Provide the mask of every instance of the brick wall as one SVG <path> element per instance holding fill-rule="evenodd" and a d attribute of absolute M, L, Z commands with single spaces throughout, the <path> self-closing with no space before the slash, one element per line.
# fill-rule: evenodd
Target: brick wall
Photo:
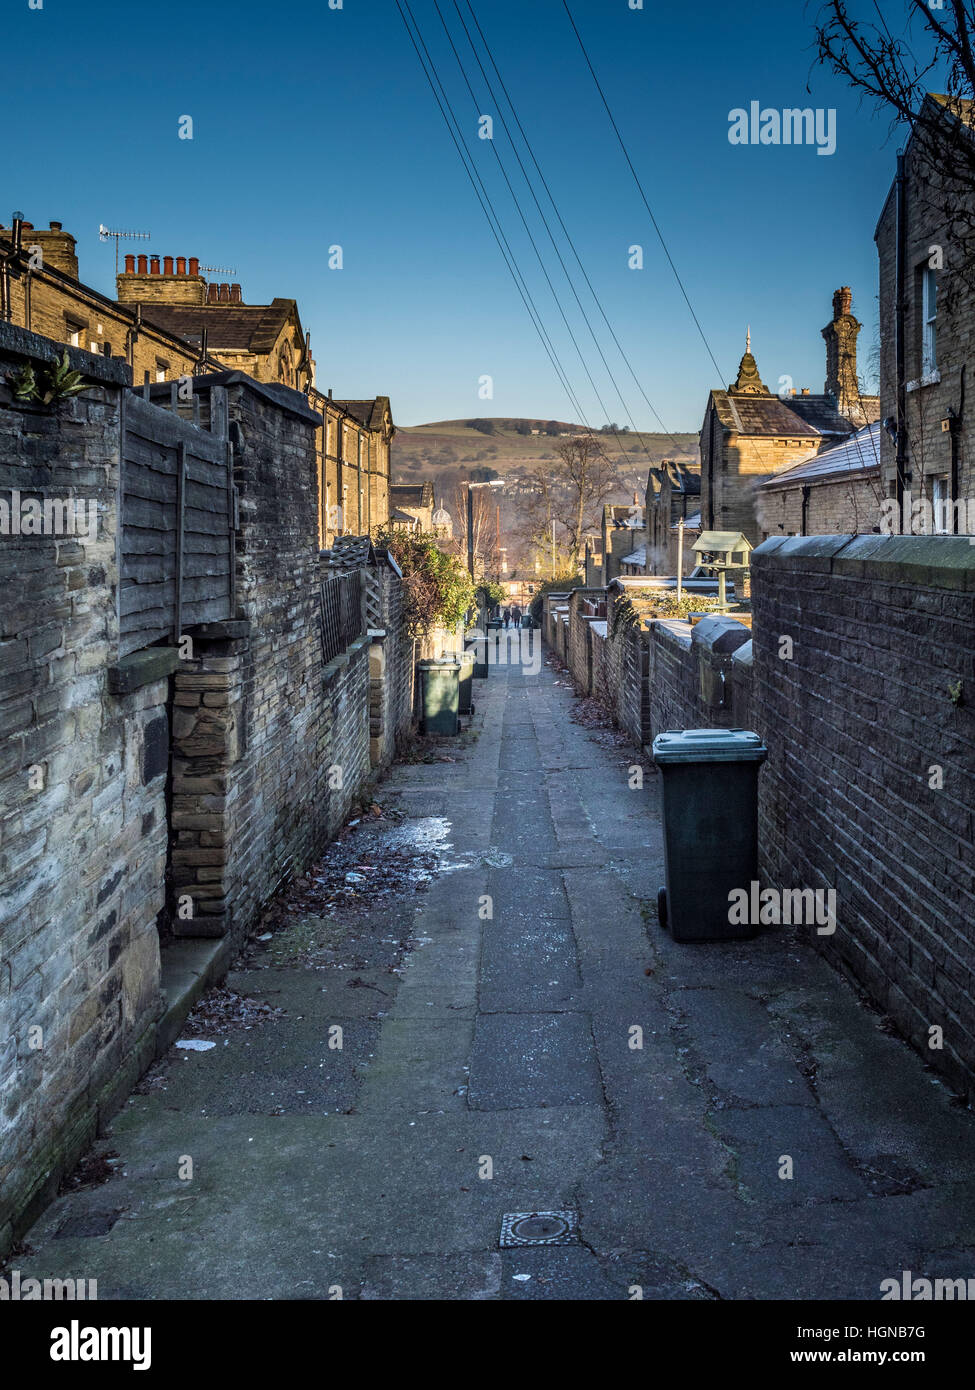
<path fill-rule="evenodd" d="M 163 907 L 167 837 L 165 787 L 168 759 L 167 670 L 165 653 L 155 679 L 130 694 L 115 694 L 109 672 L 118 650 L 116 543 L 121 385 L 129 376 L 125 365 L 73 350 L 70 360 L 94 384 L 81 395 L 50 410 L 17 406 L 6 387 L 5 375 L 29 361 L 39 373 L 56 354 L 48 341 L 0 323 L 0 498 L 78 499 L 97 505 L 97 530 L 80 534 L 0 535 L 0 727 L 4 736 L 0 761 L 0 1253 L 11 1243 L 14 1216 L 38 1209 L 152 1056 L 152 1027 L 160 1011 L 157 915 Z"/>
<path fill-rule="evenodd" d="M 838 930 L 816 939 L 834 962 L 854 977 L 924 1054 L 927 1061 L 971 1095 L 975 1073 L 975 890 L 973 838 L 975 710 L 975 553 L 961 537 L 866 537 L 771 541 L 753 554 L 755 700 L 770 756 L 760 784 L 762 871 L 767 881 L 784 886 L 834 887 L 838 897 Z M 944 1048 L 928 1048 L 930 1027 L 944 1028 Z M 791 660 L 780 656 L 782 636 L 794 641 Z"/>

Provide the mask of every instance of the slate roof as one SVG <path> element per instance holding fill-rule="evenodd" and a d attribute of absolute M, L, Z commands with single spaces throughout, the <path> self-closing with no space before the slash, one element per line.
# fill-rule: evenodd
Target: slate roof
<path fill-rule="evenodd" d="M 360 400 L 335 400 L 335 404 L 350 414 L 362 424 L 371 429 L 382 429 L 384 413 L 389 407 L 389 398 L 384 396 L 378 396 L 372 399 Z"/>
<path fill-rule="evenodd" d="M 839 476 L 879 470 L 881 426 L 875 422 L 864 427 L 848 438 L 818 454 L 814 454 L 789 468 L 764 480 L 760 485 L 763 489 L 782 488 L 804 483 L 831 480 Z"/>
<path fill-rule="evenodd" d="M 243 351 L 260 354 L 269 352 L 292 314 L 297 312 L 296 300 L 275 298 L 270 305 L 219 304 L 194 306 L 186 305 L 144 304 L 142 312 L 143 320 L 194 344 L 200 344 L 202 327 L 207 327 L 209 349 L 218 354 L 220 350 Z"/>
<path fill-rule="evenodd" d="M 791 408 L 796 398 L 791 398 L 788 405 L 776 395 L 745 395 L 715 390 L 710 395 L 720 423 L 735 434 L 750 436 L 778 436 L 815 438 L 821 431 Z M 846 433 L 853 428 L 846 422 Z M 804 397 L 804 401 L 811 401 L 812 397 Z"/>
<path fill-rule="evenodd" d="M 425 480 L 422 484 L 399 484 L 391 485 L 389 490 L 390 502 L 398 507 L 432 507 L 434 502 L 434 495 L 432 483 Z"/>
<path fill-rule="evenodd" d="M 620 564 L 646 565 L 646 547 L 639 547 L 630 554 L 621 558 Z"/>
<path fill-rule="evenodd" d="M 846 436 L 854 431 L 855 425 L 838 411 L 836 399 L 830 395 L 796 394 L 783 398 L 770 392 L 761 379 L 754 357 L 748 348 L 741 360 L 737 380 L 726 390 L 712 390 L 710 399 L 723 426 L 736 434 L 761 437 Z"/>
<path fill-rule="evenodd" d="M 701 490 L 700 467 L 694 468 L 667 459 L 658 466 L 649 469 L 648 484 L 656 492 L 665 480 L 669 480 L 673 491 L 689 495 L 699 495 Z"/>

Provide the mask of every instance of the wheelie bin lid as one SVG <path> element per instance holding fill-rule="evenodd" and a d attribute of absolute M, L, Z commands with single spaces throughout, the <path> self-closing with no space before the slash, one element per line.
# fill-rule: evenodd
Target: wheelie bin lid
<path fill-rule="evenodd" d="M 456 656 L 447 656 L 436 658 L 428 658 L 417 662 L 417 670 L 460 669 L 461 662 Z"/>
<path fill-rule="evenodd" d="M 741 762 L 763 761 L 767 756 L 767 749 L 757 733 L 741 729 L 699 728 L 700 729 L 669 730 L 657 735 L 652 746 L 654 761 L 660 765 L 686 763 Z"/>

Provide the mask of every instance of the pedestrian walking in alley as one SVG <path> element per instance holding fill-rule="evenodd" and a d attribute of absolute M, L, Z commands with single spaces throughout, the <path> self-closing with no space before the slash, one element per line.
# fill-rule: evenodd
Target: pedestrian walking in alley
<path fill-rule="evenodd" d="M 515 604 L 512 609 L 512 625 L 516 628 L 520 628 L 522 617 L 522 610 L 519 604 Z"/>
<path fill-rule="evenodd" d="M 503 611 L 503 625 L 506 630 L 509 627 L 511 619 L 511 608 L 506 606 Z"/>

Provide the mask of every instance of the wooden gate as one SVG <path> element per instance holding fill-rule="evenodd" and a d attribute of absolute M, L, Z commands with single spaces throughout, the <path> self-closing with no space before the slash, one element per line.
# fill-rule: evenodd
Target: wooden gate
<path fill-rule="evenodd" d="M 119 594 L 120 652 L 123 656 L 168 637 L 176 643 L 187 628 L 202 623 L 229 620 L 235 616 L 234 543 L 236 505 L 231 445 L 228 441 L 225 402 L 210 401 L 210 431 L 200 429 L 174 412 L 127 392 L 124 401 L 121 461 L 120 589 Z"/>

